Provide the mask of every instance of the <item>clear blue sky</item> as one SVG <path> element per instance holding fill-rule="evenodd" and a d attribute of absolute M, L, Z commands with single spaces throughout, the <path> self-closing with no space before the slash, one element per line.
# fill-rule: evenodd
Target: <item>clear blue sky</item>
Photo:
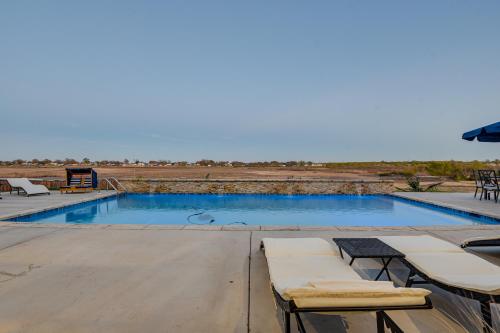
<path fill-rule="evenodd" d="M 0 1 L 0 159 L 36 158 L 151 159 L 194 160 L 205 158 L 231 160 L 271 160 L 360 161 L 369 160 L 500 159 L 500 144 L 465 142 L 459 138 L 464 131 L 500 120 L 500 1 L 205 1 Z"/>

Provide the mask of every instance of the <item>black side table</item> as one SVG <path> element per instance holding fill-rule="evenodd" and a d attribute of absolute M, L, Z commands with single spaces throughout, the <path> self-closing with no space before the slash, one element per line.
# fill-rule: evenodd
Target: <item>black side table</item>
<path fill-rule="evenodd" d="M 352 265 L 355 259 L 360 258 L 374 258 L 381 259 L 383 266 L 382 270 L 378 274 L 374 280 L 378 280 L 383 273 L 386 272 L 388 279 L 392 281 L 387 267 L 393 258 L 404 258 L 405 255 L 376 238 L 333 238 L 332 240 L 336 243 L 339 249 L 341 257 L 344 258 L 343 251 L 345 251 L 351 258 L 349 265 Z"/>

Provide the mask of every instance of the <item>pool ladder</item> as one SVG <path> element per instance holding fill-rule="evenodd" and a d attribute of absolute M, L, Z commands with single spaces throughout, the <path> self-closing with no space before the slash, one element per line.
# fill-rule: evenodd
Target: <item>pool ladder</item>
<path fill-rule="evenodd" d="M 103 178 L 103 179 L 106 183 L 106 190 L 109 190 L 110 185 L 111 187 L 111 188 L 117 192 L 120 192 L 121 189 L 121 191 L 126 193 L 127 191 L 126 187 L 114 177 L 110 177 L 106 178 Z"/>

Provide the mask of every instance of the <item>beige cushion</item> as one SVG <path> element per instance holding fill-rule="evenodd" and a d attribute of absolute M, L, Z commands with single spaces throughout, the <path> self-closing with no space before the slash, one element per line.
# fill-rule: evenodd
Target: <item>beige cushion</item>
<path fill-rule="evenodd" d="M 357 298 L 313 297 L 293 298 L 295 305 L 299 308 L 339 308 L 346 307 L 355 308 L 393 306 L 411 306 L 424 305 L 425 301 L 424 294 L 430 294 L 429 290 L 418 288 L 407 288 L 410 289 L 418 289 L 424 292 L 422 296 L 407 296 L 398 295 L 391 297 L 386 296 L 382 297 Z M 396 288 L 400 290 L 404 288 Z"/>
<path fill-rule="evenodd" d="M 422 235 L 418 236 L 382 236 L 376 237 L 390 246 L 399 251 L 405 254 L 413 253 L 432 252 L 463 252 L 463 250 L 453 244 L 443 240 L 427 235 Z"/>
<path fill-rule="evenodd" d="M 421 299 L 430 293 L 428 290 L 413 288 L 394 288 L 393 282 L 387 281 L 350 280 L 340 281 L 311 281 L 307 286 L 300 288 L 288 288 L 284 291 L 283 295 L 285 299 L 293 299 L 301 304 L 312 304 L 312 299 L 316 303 L 326 304 L 338 307 L 340 303 L 343 306 L 365 306 L 369 305 L 373 306 L 380 305 L 380 300 L 385 300 L 389 299 L 392 303 L 403 300 L 400 304 L 421 304 Z"/>
<path fill-rule="evenodd" d="M 500 267 L 489 262 L 475 255 L 463 251 L 462 253 L 412 253 L 407 255 L 406 258 L 411 264 L 431 278 L 447 285 L 457 287 L 488 294 L 500 295 Z"/>
<path fill-rule="evenodd" d="M 447 285 L 488 294 L 500 295 L 500 267 L 466 251 L 455 245 L 446 241 L 431 236 L 425 235 L 423 236 L 382 236 L 377 238 L 406 255 L 405 259 L 426 275 L 432 279 Z"/>
<path fill-rule="evenodd" d="M 361 277 L 339 257 L 331 255 L 327 256 L 309 256 L 287 257 L 267 257 L 271 281 L 277 291 L 282 295 L 287 288 L 299 288 L 308 286 L 311 281 L 353 280 L 361 280 Z"/>
<path fill-rule="evenodd" d="M 263 241 L 272 285 L 285 300 L 293 300 L 298 307 L 348 307 L 420 305 L 425 303 L 425 298 L 430 292 L 424 289 L 416 288 L 395 288 L 392 282 L 363 280 L 339 255 L 332 245 L 323 239 L 315 238 L 299 238 L 279 239 L 265 238 Z"/>
<path fill-rule="evenodd" d="M 262 242 L 264 245 L 266 257 L 281 256 L 296 256 L 319 255 L 339 255 L 337 248 L 327 241 L 319 238 L 263 238 Z"/>

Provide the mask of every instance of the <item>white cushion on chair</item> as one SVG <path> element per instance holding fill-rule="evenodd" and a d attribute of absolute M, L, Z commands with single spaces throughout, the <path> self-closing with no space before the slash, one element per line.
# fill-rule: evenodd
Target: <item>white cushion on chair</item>
<path fill-rule="evenodd" d="M 500 267 L 472 254 L 465 251 L 461 248 L 451 243 L 428 235 L 422 236 L 382 236 L 377 238 L 406 255 L 405 259 L 417 269 L 432 279 L 443 284 L 455 287 L 492 295 L 500 295 Z"/>
<path fill-rule="evenodd" d="M 264 238 L 262 242 L 265 246 L 266 257 L 283 256 L 298 256 L 321 255 L 339 255 L 337 248 L 327 241 L 319 238 Z"/>
<path fill-rule="evenodd" d="M 380 236 L 376 237 L 388 245 L 401 252 L 405 254 L 413 253 L 432 252 L 464 252 L 460 248 L 453 244 L 449 242 L 427 235 L 420 235 L 418 236 Z"/>

